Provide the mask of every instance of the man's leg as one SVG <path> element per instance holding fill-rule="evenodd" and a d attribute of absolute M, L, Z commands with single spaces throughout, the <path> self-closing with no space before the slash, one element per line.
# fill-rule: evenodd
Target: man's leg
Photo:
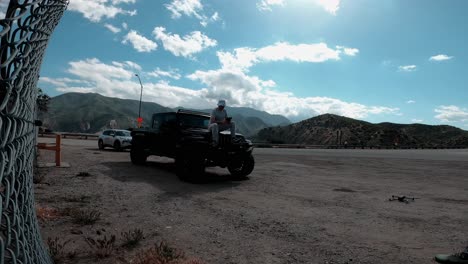
<path fill-rule="evenodd" d="M 214 146 L 217 146 L 219 143 L 219 128 L 217 123 L 214 123 L 209 125 L 209 131 L 211 132 L 212 136 L 212 142 Z"/>

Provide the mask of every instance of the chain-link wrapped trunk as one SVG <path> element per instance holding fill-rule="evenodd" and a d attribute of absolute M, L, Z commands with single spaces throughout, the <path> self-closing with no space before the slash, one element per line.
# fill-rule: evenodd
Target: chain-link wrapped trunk
<path fill-rule="evenodd" d="M 33 162 L 35 155 L 35 136 L 34 121 L 36 114 L 37 83 L 39 76 L 39 72 L 45 50 L 50 37 L 68 4 L 67 0 L 38 0 L 34 1 L 26 0 L 10 0 L 5 18 L 0 18 L 0 157 L 0 264 L 7 263 L 52 263 L 42 241 L 36 216 L 33 189 Z"/>

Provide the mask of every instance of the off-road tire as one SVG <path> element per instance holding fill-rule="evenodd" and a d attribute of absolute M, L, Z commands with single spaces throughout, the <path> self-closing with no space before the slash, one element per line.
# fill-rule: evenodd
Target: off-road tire
<path fill-rule="evenodd" d="M 101 151 L 102 150 L 105 148 L 103 141 L 103 140 L 100 139 L 98 142 L 98 147 Z"/>
<path fill-rule="evenodd" d="M 247 177 L 253 170 L 255 165 L 255 161 L 253 156 L 250 154 L 250 155 L 246 156 L 241 159 L 237 160 L 235 160 L 228 165 L 228 169 L 232 176 L 237 179 L 243 179 Z"/>

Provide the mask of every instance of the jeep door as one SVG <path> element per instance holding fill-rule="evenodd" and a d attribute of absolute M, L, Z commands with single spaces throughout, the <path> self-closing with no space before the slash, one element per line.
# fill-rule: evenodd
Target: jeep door
<path fill-rule="evenodd" d="M 176 142 L 177 130 L 177 118 L 176 113 L 168 113 L 163 116 L 162 121 L 160 128 L 160 134 L 159 132 L 161 142 L 160 143 L 161 148 L 162 150 L 165 154 L 165 156 L 168 156 L 173 157 L 175 153 Z"/>
<path fill-rule="evenodd" d="M 151 140 L 152 152 L 158 155 L 163 156 L 172 156 L 173 151 L 172 148 L 175 148 L 175 134 L 176 124 L 176 117 L 175 113 L 162 113 L 160 114 L 155 114 L 153 117 L 153 122 L 152 127 L 154 132 L 153 136 Z"/>

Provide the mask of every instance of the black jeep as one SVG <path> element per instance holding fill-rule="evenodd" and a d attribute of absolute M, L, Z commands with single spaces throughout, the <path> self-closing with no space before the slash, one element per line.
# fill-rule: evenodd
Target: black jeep
<path fill-rule="evenodd" d="M 251 141 L 245 139 L 243 135 L 237 134 L 235 140 L 231 140 L 230 132 L 226 131 L 220 132 L 219 139 L 219 144 L 216 148 L 211 146 L 211 134 L 208 128 L 210 117 L 208 114 L 199 112 L 183 110 L 178 110 L 178 112 L 155 113 L 152 118 L 152 127 L 136 129 L 131 132 L 132 138 L 132 146 L 130 154 L 132 163 L 137 164 L 144 164 L 149 155 L 154 155 L 170 157 L 175 159 L 177 174 L 181 179 L 185 180 L 192 179 L 203 174 L 207 166 L 214 166 L 227 167 L 232 176 L 239 178 L 244 178 L 253 171 L 255 162 L 252 154 L 253 146 Z"/>

